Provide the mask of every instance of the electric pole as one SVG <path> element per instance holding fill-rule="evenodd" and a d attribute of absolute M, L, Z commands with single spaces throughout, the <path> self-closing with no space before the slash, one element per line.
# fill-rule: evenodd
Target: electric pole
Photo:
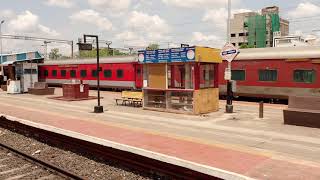
<path fill-rule="evenodd" d="M 2 28 L 1 30 L 2 24 L 6 21 L 2 20 L 0 23 L 0 39 L 1 37 L 0 42 L 0 47 L 1 45 L 0 49 L 1 48 L 0 52 L 1 50 L 1 58 L 0 62 L 1 68 L 1 74 L 0 75 L 4 75 L 3 68 L 1 64 L 3 63 L 3 59 L 2 44 Z"/>
<path fill-rule="evenodd" d="M 230 76 L 227 81 L 227 96 L 226 113 L 233 113 L 233 107 L 232 103 L 233 97 L 232 86 L 231 75 L 232 77 L 231 65 L 231 61 L 228 61 L 228 70 L 227 68 L 228 73 Z M 231 30 L 231 0 L 228 0 L 228 11 L 227 28 L 227 41 L 229 45 L 231 42 L 231 34 L 230 36 Z"/>

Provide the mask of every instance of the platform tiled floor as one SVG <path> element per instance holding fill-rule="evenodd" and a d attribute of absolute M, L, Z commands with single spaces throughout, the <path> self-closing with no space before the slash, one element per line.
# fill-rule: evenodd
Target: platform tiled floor
<path fill-rule="evenodd" d="M 313 129 L 307 132 L 308 129 L 296 127 L 282 127 L 278 120 L 269 118 L 272 122 L 256 123 L 257 129 L 249 128 L 253 126 L 254 122 L 244 119 L 247 113 L 253 115 L 248 108 L 253 104 L 243 105 L 245 106 L 236 117 L 239 120 L 233 120 L 232 116 L 224 116 L 221 112 L 219 117 L 215 114 L 211 114 L 207 117 L 194 117 L 153 112 L 141 113 L 143 110 L 131 108 L 124 112 L 120 112 L 127 109 L 121 106 L 120 110 L 115 107 L 111 106 L 112 102 L 105 103 L 110 111 L 100 115 L 90 113 L 88 104 L 94 104 L 96 101 L 71 103 L 60 102 L 52 100 L 48 100 L 44 97 L 35 97 L 28 95 L 17 95 L 11 96 L 1 93 L 0 96 L 0 113 L 77 132 L 84 134 L 125 144 L 168 155 L 237 173 L 260 179 L 320 179 L 320 167 L 318 163 L 319 155 L 320 142 L 317 141 L 317 136 L 310 136 L 320 131 Z M 315 153 L 308 158 L 303 158 L 302 154 L 304 149 L 304 153 L 313 152 Z M 225 137 L 225 142 L 218 138 L 211 141 L 208 138 L 219 136 Z M 273 112 L 281 112 L 282 107 L 274 106 Z M 248 137 L 246 141 L 235 143 L 232 141 L 238 141 L 246 135 Z M 275 147 L 273 149 L 267 148 L 262 148 L 264 143 Z M 290 154 L 280 148 L 285 145 L 289 151 L 293 151 Z M 270 131 L 271 127 L 278 128 L 274 131 Z M 182 129 L 176 126 L 178 124 L 183 125 Z M 177 120 L 180 123 L 174 122 L 169 122 L 167 121 Z M 241 127 L 237 127 L 233 124 L 241 124 Z M 229 131 L 231 135 L 222 134 Z M 275 114 L 274 117 L 281 116 L 281 114 Z M 141 125 L 143 120 L 144 120 L 144 126 Z M 198 121 L 198 125 L 194 125 Z M 170 129 L 165 131 L 162 129 Z M 261 141 L 264 137 L 265 141 Z"/>

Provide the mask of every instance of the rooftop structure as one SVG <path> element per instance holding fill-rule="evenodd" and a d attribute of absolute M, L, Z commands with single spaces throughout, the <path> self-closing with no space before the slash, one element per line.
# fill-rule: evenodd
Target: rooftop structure
<path fill-rule="evenodd" d="M 43 56 L 37 51 L 33 52 L 24 52 L 20 53 L 4 54 L 2 56 L 2 63 L 0 63 L 1 64 L 12 64 L 13 62 L 20 61 L 37 60 L 42 60 L 43 58 Z"/>

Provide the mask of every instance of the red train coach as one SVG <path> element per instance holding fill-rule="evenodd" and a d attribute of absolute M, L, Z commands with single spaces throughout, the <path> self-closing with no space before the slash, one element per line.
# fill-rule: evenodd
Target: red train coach
<path fill-rule="evenodd" d="M 320 47 L 312 47 L 290 47 L 268 48 L 245 49 L 241 49 L 241 51 L 237 58 L 232 63 L 232 79 L 237 82 L 237 89 L 235 95 L 237 96 L 265 98 L 280 99 L 288 99 L 288 96 L 296 95 L 307 96 L 320 96 Z M 220 94 L 226 94 L 226 82 L 223 75 L 224 71 L 227 66 L 227 62 L 225 62 L 219 67 L 220 79 L 219 77 Z"/>
<path fill-rule="evenodd" d="M 81 80 L 91 86 L 96 86 L 97 73 L 96 68 L 96 59 L 72 59 L 68 60 L 49 60 L 39 65 L 39 80 L 46 82 L 50 85 L 60 85 L 63 83 L 70 82 L 71 79 Z M 128 89 L 142 89 L 142 65 L 138 63 L 138 58 L 135 56 L 121 56 L 117 57 L 100 58 L 100 67 L 103 69 L 100 73 L 100 83 L 101 87 L 111 88 Z"/>

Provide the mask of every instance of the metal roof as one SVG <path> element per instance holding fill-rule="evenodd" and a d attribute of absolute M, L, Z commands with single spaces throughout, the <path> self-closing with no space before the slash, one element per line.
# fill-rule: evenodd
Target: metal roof
<path fill-rule="evenodd" d="M 280 47 L 262 48 L 258 48 L 240 49 L 240 54 L 234 59 L 237 60 L 247 60 L 268 59 L 277 59 L 281 60 L 286 59 L 320 59 L 320 46 L 305 46 L 303 47 Z"/>
<path fill-rule="evenodd" d="M 69 65 L 76 64 L 95 64 L 97 60 L 95 59 L 97 58 L 92 58 L 88 59 L 76 59 L 58 60 L 45 60 L 44 63 L 38 65 L 62 65 L 71 64 Z M 100 63 L 127 63 L 138 62 L 138 57 L 136 56 L 115 56 L 111 57 L 104 57 L 99 59 Z"/>

